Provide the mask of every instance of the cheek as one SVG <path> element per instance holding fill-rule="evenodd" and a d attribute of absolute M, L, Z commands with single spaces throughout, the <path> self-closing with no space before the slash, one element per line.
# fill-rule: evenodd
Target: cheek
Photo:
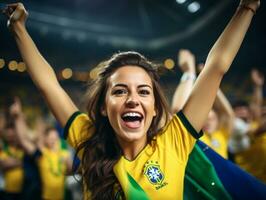
<path fill-rule="evenodd" d="M 119 98 L 108 98 L 110 99 L 106 100 L 105 107 L 106 114 L 110 120 L 111 116 L 112 117 L 116 116 L 119 111 L 120 111 L 122 106 L 123 106 L 123 100 Z"/>
<path fill-rule="evenodd" d="M 113 98 L 109 98 L 106 102 L 105 105 L 106 109 L 109 114 L 113 114 L 111 113 L 117 109 L 117 103 Z"/>
<path fill-rule="evenodd" d="M 151 99 L 144 101 L 144 105 L 147 109 L 152 115 L 153 116 L 157 115 L 156 114 L 155 107 L 155 103 L 154 99 L 151 98 Z"/>

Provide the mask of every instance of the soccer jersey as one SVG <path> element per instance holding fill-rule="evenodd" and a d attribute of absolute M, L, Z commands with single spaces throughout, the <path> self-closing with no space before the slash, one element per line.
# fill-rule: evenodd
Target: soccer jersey
<path fill-rule="evenodd" d="M 215 131 L 209 135 L 208 134 L 204 134 L 201 138 L 200 140 L 202 141 L 209 146 L 219 154 L 225 158 L 227 159 L 228 157 L 228 150 L 227 152 L 228 146 L 228 134 L 225 129 L 220 129 L 216 131 Z"/>
<path fill-rule="evenodd" d="M 4 190 L 9 193 L 17 193 L 21 192 L 22 188 L 23 178 L 24 174 L 22 166 L 18 167 L 16 167 L 8 170 L 4 172 L 4 176 L 5 184 Z M 22 161 L 23 157 L 23 151 L 17 148 L 9 146 L 6 146 L 3 151 L 0 152 L 0 157 L 3 161 L 11 157 L 12 158 L 18 159 Z"/>
<path fill-rule="evenodd" d="M 188 157 L 194 146 L 196 140 L 203 132 L 197 133 L 181 111 L 176 115 L 174 115 L 172 119 L 162 132 L 157 135 L 153 144 L 148 144 L 138 155 L 134 160 L 130 161 L 122 156 L 114 167 L 114 172 L 121 186 L 126 199 L 183 199 L 183 193 L 184 175 Z M 69 143 L 75 148 L 82 142 L 86 140 L 95 132 L 91 121 L 86 114 L 82 114 L 77 112 L 72 115 L 65 128 L 65 135 Z M 119 191 L 115 195 L 115 199 L 121 199 Z"/>
<path fill-rule="evenodd" d="M 66 166 L 65 161 L 66 157 L 70 155 L 69 154 L 66 150 L 59 149 L 58 151 L 52 151 L 47 148 L 43 148 L 41 151 L 41 155 L 39 158 L 38 163 L 40 171 L 41 178 L 42 184 L 42 197 L 43 199 L 52 200 L 60 200 L 64 199 L 65 179 Z"/>
<path fill-rule="evenodd" d="M 255 137 L 249 149 L 246 150 L 237 154 L 236 153 L 235 159 L 236 163 L 242 168 L 253 175 L 254 176 L 262 181 L 266 184 L 266 132 L 261 135 Z"/>

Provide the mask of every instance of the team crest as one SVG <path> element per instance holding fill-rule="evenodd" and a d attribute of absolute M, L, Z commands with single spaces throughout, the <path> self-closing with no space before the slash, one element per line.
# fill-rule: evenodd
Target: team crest
<path fill-rule="evenodd" d="M 147 162 L 144 169 L 144 173 L 145 175 L 151 183 L 155 185 L 162 184 L 163 180 L 164 180 L 164 176 L 162 172 L 158 163 L 159 162 L 155 162 L 151 161 L 149 162 Z"/>

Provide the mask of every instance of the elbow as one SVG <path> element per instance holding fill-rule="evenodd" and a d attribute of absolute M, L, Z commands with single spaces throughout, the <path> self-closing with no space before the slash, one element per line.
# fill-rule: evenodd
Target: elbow
<path fill-rule="evenodd" d="M 214 57 L 210 55 L 212 54 L 210 54 L 207 59 L 206 64 L 206 65 L 211 66 L 210 68 L 214 70 L 218 73 L 222 75 L 222 77 L 225 73 L 226 74 L 230 67 L 232 63 L 232 60 L 226 55 L 216 56 Z"/>

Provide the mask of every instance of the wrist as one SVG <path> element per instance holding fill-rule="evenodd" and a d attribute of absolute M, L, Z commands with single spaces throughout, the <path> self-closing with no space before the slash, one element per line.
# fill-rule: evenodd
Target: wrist
<path fill-rule="evenodd" d="M 190 80 L 194 82 L 196 80 L 196 76 L 195 72 L 184 72 L 180 80 L 180 82 L 184 82 Z"/>
<path fill-rule="evenodd" d="M 8 21 L 7 27 L 8 25 L 8 27 L 15 36 L 16 34 L 16 36 L 21 34 L 21 33 L 25 32 L 26 28 L 24 23 L 18 21 L 12 22 Z"/>
<path fill-rule="evenodd" d="M 188 67 L 190 68 L 183 73 L 195 74 L 193 75 L 197 74 L 196 73 L 194 65 L 195 66 L 194 64 L 192 67 Z"/>
<path fill-rule="evenodd" d="M 260 4 L 259 2 L 256 3 L 252 2 L 254 3 L 248 2 L 241 2 L 238 7 L 238 9 L 241 9 L 250 11 L 254 14 L 256 14 L 257 9 L 259 8 Z"/>
<path fill-rule="evenodd" d="M 256 9 L 253 8 L 247 5 L 239 5 L 238 9 L 243 9 L 251 11 L 255 16 L 256 13 Z"/>

